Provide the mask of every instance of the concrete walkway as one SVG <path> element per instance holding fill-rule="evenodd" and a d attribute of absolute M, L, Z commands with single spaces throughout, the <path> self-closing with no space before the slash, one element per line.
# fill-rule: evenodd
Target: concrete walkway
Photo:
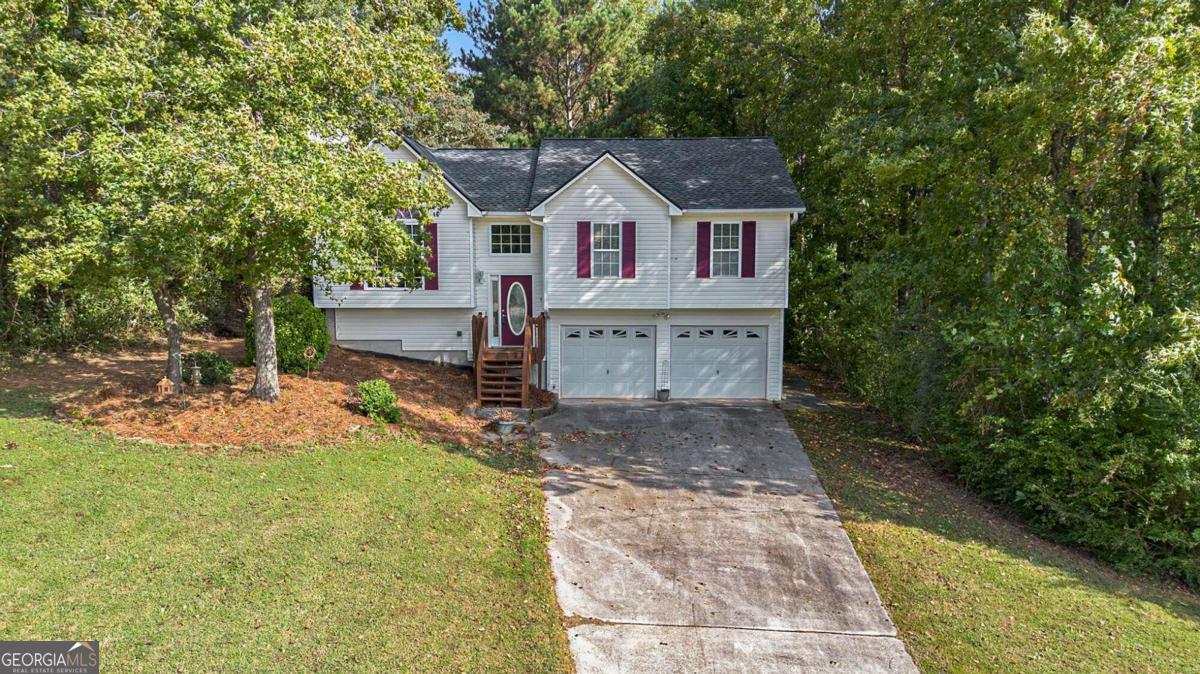
<path fill-rule="evenodd" d="M 569 622 L 569 639 L 579 672 L 916 672 L 915 667 L 895 631 L 803 449 L 778 410 L 763 403 L 672 402 L 668 403 L 561 403 L 557 413 L 536 423 L 535 430 L 546 444 L 542 456 L 553 466 L 544 479 L 551 540 L 550 552 L 559 603 Z"/>

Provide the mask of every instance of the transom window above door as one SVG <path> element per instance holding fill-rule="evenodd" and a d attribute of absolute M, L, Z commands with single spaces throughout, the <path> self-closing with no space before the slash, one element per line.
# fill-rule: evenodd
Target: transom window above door
<path fill-rule="evenodd" d="M 711 276 L 716 277 L 735 277 L 740 276 L 741 246 L 740 223 L 727 223 L 713 222 L 712 227 L 712 253 Z"/>
<path fill-rule="evenodd" d="M 504 255 L 511 254 L 531 254 L 531 229 L 529 224 L 492 224 L 491 229 L 491 253 Z"/>
<path fill-rule="evenodd" d="M 621 228 L 620 223 L 598 223 L 592 223 L 591 268 L 591 277 L 596 278 L 617 278 L 621 276 Z"/>

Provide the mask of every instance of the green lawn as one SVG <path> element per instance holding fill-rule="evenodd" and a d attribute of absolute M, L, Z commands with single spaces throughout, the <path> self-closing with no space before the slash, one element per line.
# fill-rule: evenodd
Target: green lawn
<path fill-rule="evenodd" d="M 1121 575 L 1084 555 L 1035 537 L 996 507 L 991 507 L 931 465 L 927 450 L 899 441 L 877 417 L 832 390 L 821 390 L 834 406 L 829 412 L 797 411 L 789 414 L 844 522 L 846 529 L 916 662 L 925 671 L 1067 672 L 1072 671 L 1200 672 L 1200 597 L 1171 584 Z"/>
<path fill-rule="evenodd" d="M 0 627 L 4 639 L 100 639 L 105 671 L 325 670 L 569 671 L 570 658 L 555 601 L 544 543 L 543 499 L 538 483 L 539 464 L 531 449 L 511 455 L 459 451 L 400 439 L 362 439 L 336 447 L 287 452 L 209 453 L 117 440 L 95 431 L 68 428 L 44 418 L 42 405 L 16 393 L 0 392 Z"/>

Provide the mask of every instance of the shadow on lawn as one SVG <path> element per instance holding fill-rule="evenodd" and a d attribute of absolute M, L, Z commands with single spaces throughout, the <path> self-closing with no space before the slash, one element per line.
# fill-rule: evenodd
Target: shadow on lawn
<path fill-rule="evenodd" d="M 20 419 L 29 418 L 50 418 L 53 414 L 53 408 L 51 404 L 31 396 L 28 391 L 1 389 L 0 394 L 0 418 Z"/>
<path fill-rule="evenodd" d="M 799 409 L 788 413 L 794 428 L 811 455 L 840 512 L 847 520 L 891 522 L 906 527 L 920 529 L 955 542 L 982 544 L 1038 566 L 1053 568 L 1072 583 L 1123 598 L 1150 601 L 1184 619 L 1200 622 L 1200 596 L 1175 582 L 1121 573 L 1086 552 L 1044 539 L 1024 526 L 1014 514 L 976 495 L 952 475 L 936 467 L 930 449 L 903 440 L 901 435 L 863 405 L 846 400 L 841 391 L 826 384 L 819 391 L 830 405 L 825 410 Z"/>

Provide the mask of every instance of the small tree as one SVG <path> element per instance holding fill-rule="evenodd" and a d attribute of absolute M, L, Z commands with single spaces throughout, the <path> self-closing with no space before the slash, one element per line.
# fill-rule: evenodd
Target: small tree
<path fill-rule="evenodd" d="M 396 130 L 415 125 L 447 83 L 444 61 L 433 34 L 450 18 L 453 6 L 430 0 L 422 3 L 376 3 L 367 8 L 353 2 L 323 2 L 301 11 L 281 8 L 251 19 L 240 17 L 220 27 L 230 39 L 220 41 L 224 57 L 212 73 L 222 108 L 205 114 L 209 149 L 195 172 L 197 182 L 214 187 L 211 196 L 221 215 L 215 262 L 252 289 L 256 374 L 252 395 L 263 400 L 276 400 L 279 392 L 272 298 L 282 279 L 314 275 L 334 281 L 411 282 L 425 272 L 423 248 L 395 216 L 404 210 L 427 222 L 430 210 L 448 203 L 441 181 L 427 177 L 428 165 L 388 164 L 372 143 L 400 144 Z"/>

